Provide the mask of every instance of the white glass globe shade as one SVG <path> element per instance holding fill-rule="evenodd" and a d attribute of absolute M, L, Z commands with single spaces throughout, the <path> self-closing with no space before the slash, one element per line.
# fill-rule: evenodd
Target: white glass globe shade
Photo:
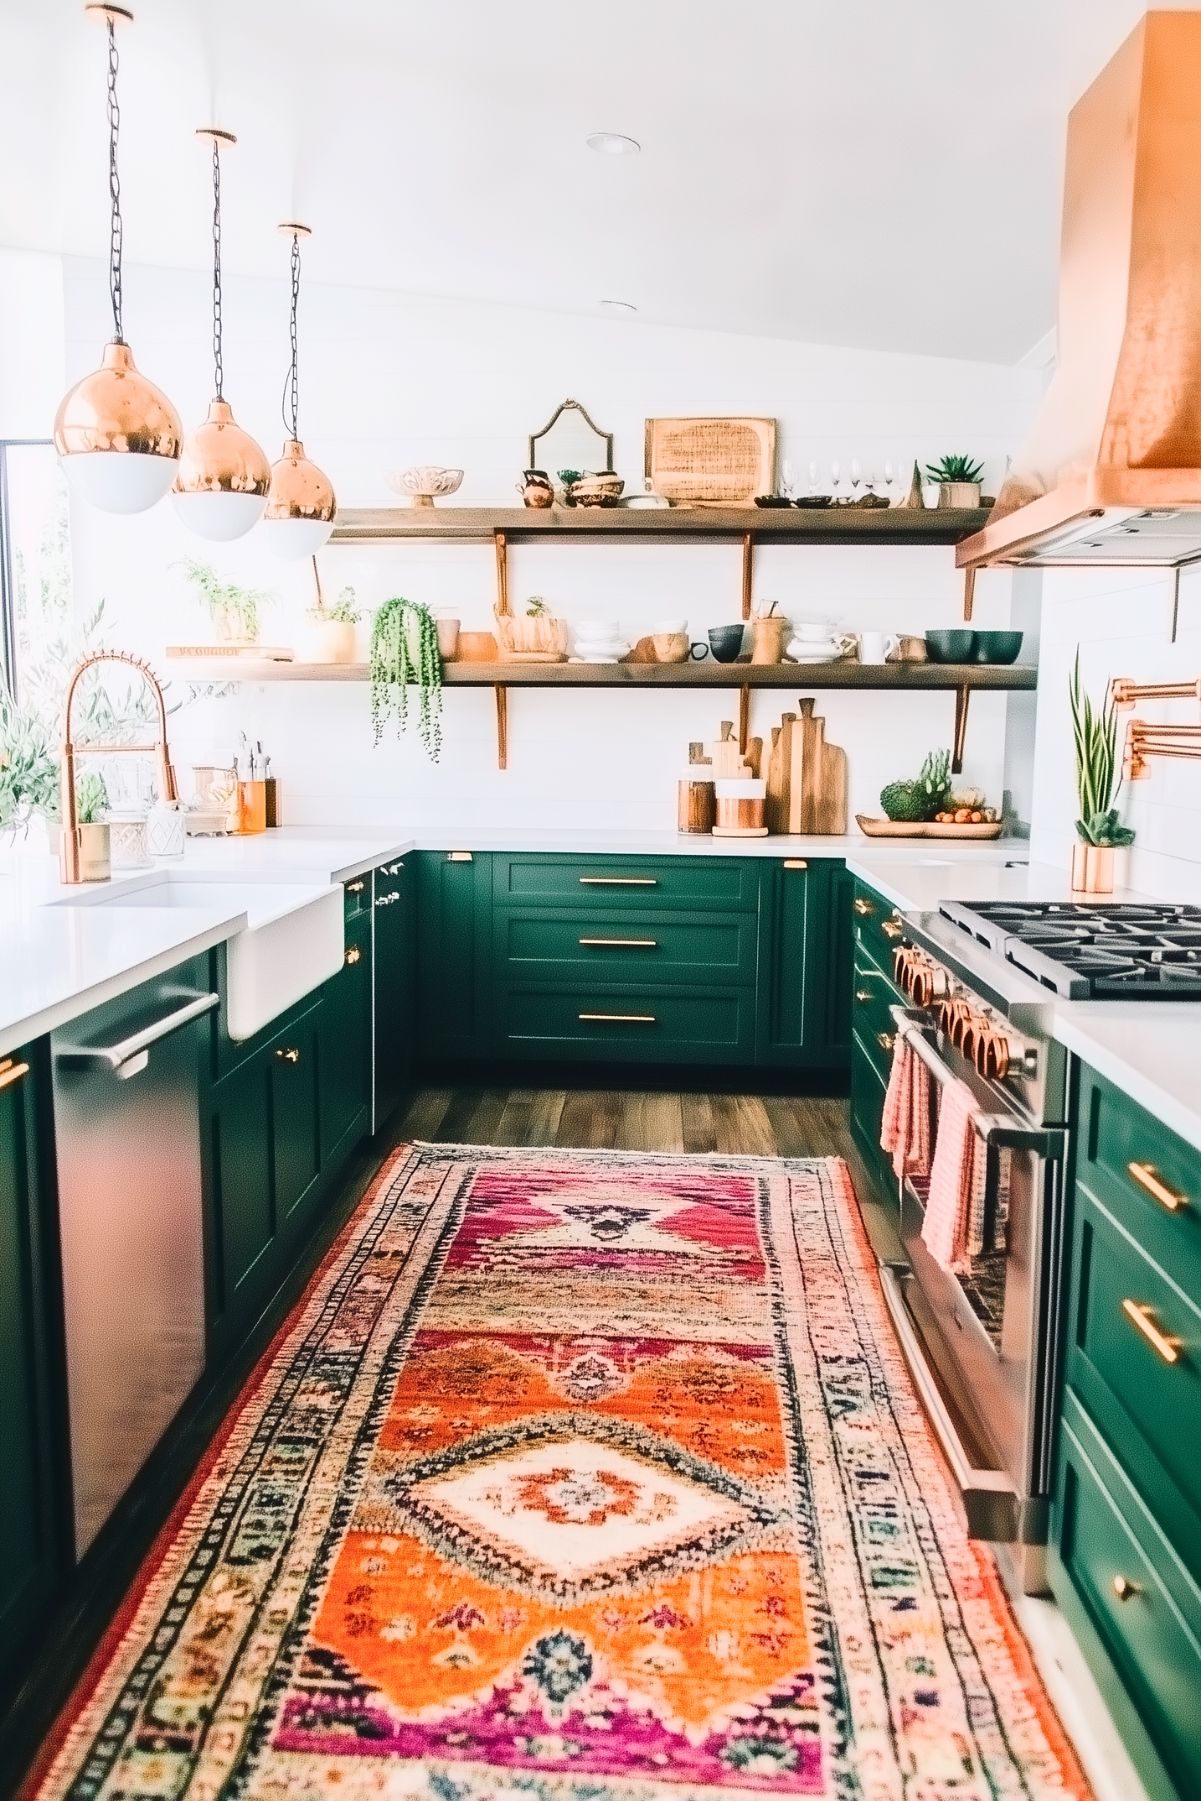
<path fill-rule="evenodd" d="M 230 541 L 242 537 L 254 527 L 262 517 L 266 503 L 266 494 L 242 493 L 223 491 L 175 492 L 171 496 L 179 519 L 193 534 L 212 541 Z"/>
<path fill-rule="evenodd" d="M 312 556 L 326 544 L 333 530 L 333 521 L 295 518 L 268 518 L 262 522 L 258 536 L 270 553 L 282 560 L 298 560 Z"/>
<path fill-rule="evenodd" d="M 154 454 L 112 450 L 73 452 L 60 458 L 72 496 L 102 511 L 114 514 L 135 514 L 146 510 L 158 502 L 169 489 L 178 469 L 178 459 Z"/>

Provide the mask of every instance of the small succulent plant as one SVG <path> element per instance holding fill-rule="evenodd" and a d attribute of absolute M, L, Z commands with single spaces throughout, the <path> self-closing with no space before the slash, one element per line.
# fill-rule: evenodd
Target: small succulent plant
<path fill-rule="evenodd" d="M 962 483 L 979 483 L 983 474 L 983 466 L 966 455 L 943 455 L 938 463 L 927 465 L 926 478 L 929 482 L 937 484 Z"/>

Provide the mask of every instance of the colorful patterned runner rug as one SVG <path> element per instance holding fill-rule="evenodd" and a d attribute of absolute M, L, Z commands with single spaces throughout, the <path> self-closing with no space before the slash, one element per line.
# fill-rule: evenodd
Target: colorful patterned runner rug
<path fill-rule="evenodd" d="M 843 1164 L 417 1145 L 398 1153 L 373 1188 L 252 1383 L 67 1729 L 41 1796 L 333 1801 L 415 1796 L 438 1801 L 622 1801 L 747 1794 L 871 1801 L 985 1801 L 1087 1794 L 986 1558 L 963 1536 L 933 1442 L 896 1350 Z"/>

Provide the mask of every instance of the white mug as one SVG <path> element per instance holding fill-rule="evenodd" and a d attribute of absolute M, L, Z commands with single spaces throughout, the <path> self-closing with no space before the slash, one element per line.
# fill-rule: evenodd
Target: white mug
<path fill-rule="evenodd" d="M 860 663 L 877 665 L 885 663 L 888 657 L 897 647 L 898 641 L 895 636 L 879 631 L 870 631 L 858 633 L 859 653 Z"/>

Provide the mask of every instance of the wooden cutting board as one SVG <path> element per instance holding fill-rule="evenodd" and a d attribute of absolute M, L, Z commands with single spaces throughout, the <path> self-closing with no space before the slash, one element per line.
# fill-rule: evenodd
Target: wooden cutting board
<path fill-rule="evenodd" d="M 825 719 L 814 714 L 815 700 L 811 697 L 799 700 L 800 715 L 793 729 L 793 792 L 790 803 L 790 818 L 797 819 L 788 829 L 802 833 L 841 834 L 847 831 L 847 760 L 845 750 L 825 742 Z"/>

